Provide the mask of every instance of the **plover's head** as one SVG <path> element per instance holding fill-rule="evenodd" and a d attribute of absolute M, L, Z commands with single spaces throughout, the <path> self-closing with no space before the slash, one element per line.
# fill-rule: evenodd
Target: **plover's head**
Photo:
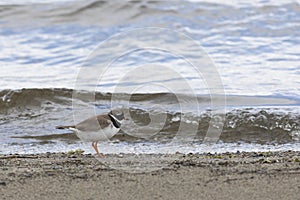
<path fill-rule="evenodd" d="M 114 118 L 120 122 L 123 122 L 121 121 L 125 120 L 125 118 L 124 113 L 120 110 L 114 110 L 110 111 L 108 115 L 109 115 Z"/>

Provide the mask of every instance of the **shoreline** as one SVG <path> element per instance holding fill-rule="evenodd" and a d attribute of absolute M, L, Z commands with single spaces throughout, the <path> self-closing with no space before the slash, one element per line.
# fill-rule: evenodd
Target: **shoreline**
<path fill-rule="evenodd" d="M 98 160 L 92 154 L 74 154 L 60 153 L 0 155 L 0 192 L 2 199 L 107 199 L 237 199 L 299 199 L 300 183 L 300 151 L 286 151 L 284 152 L 250 152 L 211 154 L 137 154 L 111 154 Z"/>

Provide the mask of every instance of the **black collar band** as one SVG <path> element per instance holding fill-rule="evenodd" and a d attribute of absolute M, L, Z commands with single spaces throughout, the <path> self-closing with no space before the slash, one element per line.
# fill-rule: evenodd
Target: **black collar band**
<path fill-rule="evenodd" d="M 121 124 L 121 123 L 117 121 L 114 117 L 109 114 L 108 116 L 109 116 L 113 124 L 116 128 L 120 128 Z"/>

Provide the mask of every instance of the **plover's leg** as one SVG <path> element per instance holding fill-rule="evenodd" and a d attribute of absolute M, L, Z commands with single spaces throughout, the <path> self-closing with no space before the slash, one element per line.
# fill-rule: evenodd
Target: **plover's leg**
<path fill-rule="evenodd" d="M 92 142 L 92 145 L 98 156 L 100 158 L 104 157 L 104 155 L 102 155 L 99 151 L 97 146 L 97 142 Z"/>

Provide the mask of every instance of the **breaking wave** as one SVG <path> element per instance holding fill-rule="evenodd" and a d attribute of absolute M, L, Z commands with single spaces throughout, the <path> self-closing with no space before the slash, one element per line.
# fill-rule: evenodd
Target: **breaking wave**
<path fill-rule="evenodd" d="M 197 107 L 190 104 L 190 110 L 185 112 L 181 110 L 175 95 L 166 93 L 146 94 L 117 94 L 113 100 L 111 93 L 95 93 L 95 102 L 81 102 L 83 109 L 91 104 L 95 107 L 97 112 L 106 112 L 110 109 L 111 101 L 116 101 L 116 103 L 126 105 L 121 101 L 126 99 L 130 96 L 129 112 L 133 123 L 141 127 L 138 134 L 133 137 L 121 132 L 115 139 L 129 141 L 135 141 L 143 139 L 151 141 L 168 141 L 176 136 L 180 124 L 198 126 L 194 139 L 197 141 L 203 141 L 209 126 L 210 121 L 220 118 L 225 119 L 220 140 L 226 142 L 235 142 L 274 143 L 287 143 L 299 140 L 300 120 L 300 116 L 296 106 L 286 106 L 282 100 L 283 105 L 278 105 L 280 100 L 277 99 L 276 105 L 270 106 L 255 105 L 249 106 L 228 106 L 226 113 L 212 112 L 213 108 L 210 107 L 210 100 L 208 96 L 199 96 L 200 111 L 193 112 Z M 72 114 L 73 110 L 72 101 L 81 101 L 72 98 L 73 90 L 69 89 L 23 89 L 21 90 L 4 90 L 0 92 L 0 118 L 1 132 L 9 132 L 11 136 L 50 139 L 74 139 L 65 134 L 53 133 L 56 125 L 67 123 L 73 123 Z M 156 116 L 163 114 L 167 115 L 162 127 L 156 134 L 149 137 L 143 137 L 150 130 L 158 127 L 148 127 L 150 120 L 149 115 Z M 239 97 L 228 97 L 229 100 L 236 103 Z M 154 104 L 166 105 L 155 110 Z M 241 102 L 245 102 L 245 97 L 240 97 Z M 274 102 L 271 97 L 270 102 Z"/>

